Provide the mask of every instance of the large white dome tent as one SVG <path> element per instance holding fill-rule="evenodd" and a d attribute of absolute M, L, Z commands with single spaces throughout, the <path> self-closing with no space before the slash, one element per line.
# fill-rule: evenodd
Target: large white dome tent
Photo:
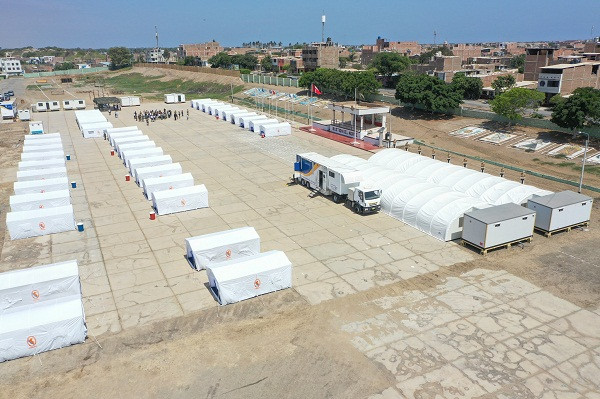
<path fill-rule="evenodd" d="M 401 173 L 369 162 L 361 158 L 345 154 L 332 157 L 332 159 L 348 166 L 360 170 L 363 177 L 369 184 L 383 189 L 381 200 L 381 204 L 383 212 L 425 233 L 444 241 L 452 240 L 460 237 L 462 229 L 462 215 L 474 207 L 482 208 L 490 206 L 482 201 L 426 181 L 421 178 L 411 177 Z"/>
<path fill-rule="evenodd" d="M 409 176 L 422 178 L 432 183 L 437 184 L 482 200 L 492 205 L 499 205 L 507 203 L 523 204 L 534 195 L 546 195 L 552 193 L 529 185 L 525 185 L 499 177 L 448 163 L 398 149 L 385 149 L 371 156 L 368 162 L 398 171 Z"/>

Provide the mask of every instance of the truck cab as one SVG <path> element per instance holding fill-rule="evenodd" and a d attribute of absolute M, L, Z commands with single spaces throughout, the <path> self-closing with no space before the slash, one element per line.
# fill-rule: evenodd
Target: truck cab
<path fill-rule="evenodd" d="M 361 214 L 380 212 L 381 206 L 380 202 L 381 194 L 381 190 L 362 185 L 348 189 L 348 196 L 346 202 L 347 205 L 351 206 L 354 211 Z"/>

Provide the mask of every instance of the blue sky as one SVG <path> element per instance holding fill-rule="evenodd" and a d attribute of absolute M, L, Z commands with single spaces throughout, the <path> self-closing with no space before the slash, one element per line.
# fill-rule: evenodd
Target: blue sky
<path fill-rule="evenodd" d="M 595 36 L 600 35 L 600 0 L 447 0 L 443 1 L 425 0 L 361 0 L 306 0 L 302 1 L 240 0 L 207 1 L 201 0 L 106 0 L 102 1 L 82 0 L 22 0 L 18 1 L 0 0 L 0 4 L 9 1 L 10 7 L 2 7 L 0 18 L 4 34 L 0 46 L 6 48 L 30 45 L 38 47 L 51 46 L 94 48 L 121 45 L 129 47 L 151 47 L 154 43 L 154 25 L 158 25 L 161 47 L 174 47 L 181 43 L 195 43 L 214 39 L 228 47 L 255 40 L 288 43 L 318 41 L 321 37 L 320 16 L 323 10 L 328 17 L 324 35 L 332 37 L 334 41 L 347 44 L 371 44 L 379 36 L 395 41 L 414 40 L 424 43 L 433 43 L 433 30 L 438 31 L 437 42 L 524 41 L 582 39 L 590 37 L 591 26 L 595 25 Z"/>

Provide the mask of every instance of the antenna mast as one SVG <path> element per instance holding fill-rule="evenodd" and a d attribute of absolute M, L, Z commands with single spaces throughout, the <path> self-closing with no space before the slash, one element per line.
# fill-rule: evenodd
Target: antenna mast
<path fill-rule="evenodd" d="M 326 17 L 323 9 L 322 19 L 321 17 L 322 27 L 322 43 L 326 42 L 325 41 L 324 36 L 324 30 L 326 19 Z"/>
<path fill-rule="evenodd" d="M 434 30 L 433 34 L 434 36 L 434 41 L 433 43 L 435 48 L 437 36 L 437 31 Z"/>
<path fill-rule="evenodd" d="M 157 26 L 155 24 L 155 31 L 156 45 L 157 50 L 159 47 L 159 35 L 157 30 Z"/>

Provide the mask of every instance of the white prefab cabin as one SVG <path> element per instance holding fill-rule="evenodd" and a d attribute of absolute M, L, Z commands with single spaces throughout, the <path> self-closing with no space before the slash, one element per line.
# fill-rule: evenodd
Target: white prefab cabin
<path fill-rule="evenodd" d="M 533 196 L 527 203 L 527 207 L 537 213 L 535 227 L 544 232 L 551 232 L 573 226 L 584 224 L 590 221 L 593 199 L 588 196 L 568 190 L 543 196 Z"/>

